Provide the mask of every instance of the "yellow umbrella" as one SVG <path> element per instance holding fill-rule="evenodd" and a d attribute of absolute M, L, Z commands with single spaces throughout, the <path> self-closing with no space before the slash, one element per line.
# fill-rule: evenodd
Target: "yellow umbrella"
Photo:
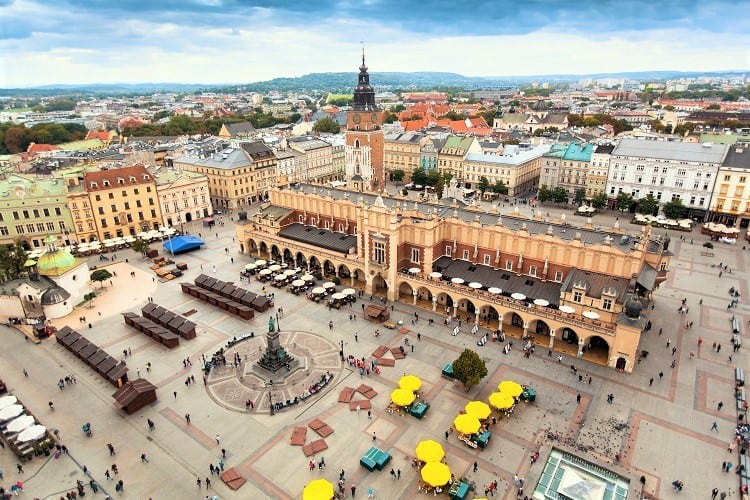
<path fill-rule="evenodd" d="M 494 407 L 499 410 L 503 410 L 508 409 L 514 406 L 515 402 L 514 398 L 509 394 L 502 392 L 494 392 L 489 397 L 489 403 Z"/>
<path fill-rule="evenodd" d="M 472 434 L 477 433 L 481 426 L 481 424 L 475 416 L 468 414 L 460 414 L 455 418 L 453 422 L 455 427 L 460 433 L 465 434 Z"/>
<path fill-rule="evenodd" d="M 414 401 L 415 397 L 414 393 L 409 390 L 403 389 L 395 389 L 391 394 L 391 401 L 395 404 L 399 406 L 406 406 L 410 404 Z"/>
<path fill-rule="evenodd" d="M 451 477 L 451 473 L 448 466 L 440 462 L 428 462 L 421 470 L 421 476 L 423 481 L 433 487 L 446 485 Z"/>
<path fill-rule="evenodd" d="M 465 409 L 466 413 L 474 416 L 480 419 L 484 419 L 488 418 L 491 414 L 491 408 L 485 403 L 481 401 L 472 401 L 466 404 Z"/>
<path fill-rule="evenodd" d="M 419 443 L 416 448 L 416 457 L 421 461 L 428 462 L 439 462 L 446 455 L 441 444 L 433 440 L 426 440 Z"/>
<path fill-rule="evenodd" d="M 503 380 L 498 386 L 498 391 L 509 394 L 513 397 L 518 397 L 522 394 L 523 390 L 522 386 L 516 382 L 508 380 Z"/>
<path fill-rule="evenodd" d="M 324 479 L 316 479 L 307 484 L 303 490 L 303 500 L 331 500 L 334 496 L 334 487 L 332 483 Z"/>
<path fill-rule="evenodd" d="M 405 375 L 400 379 L 398 383 L 400 388 L 415 392 L 421 388 L 422 382 L 419 378 L 413 375 Z"/>

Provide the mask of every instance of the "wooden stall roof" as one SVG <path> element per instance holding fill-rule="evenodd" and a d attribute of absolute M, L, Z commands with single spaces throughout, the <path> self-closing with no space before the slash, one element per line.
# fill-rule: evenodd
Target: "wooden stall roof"
<path fill-rule="evenodd" d="M 69 349 L 73 352 L 77 354 L 79 353 L 88 346 L 92 343 L 87 339 L 85 337 L 81 336 L 77 341 L 70 345 L 69 344 Z"/>
<path fill-rule="evenodd" d="M 235 285 L 231 284 L 226 284 L 220 291 L 222 294 L 227 295 L 231 295 L 235 291 L 237 287 Z"/>
<path fill-rule="evenodd" d="M 188 333 L 192 331 L 196 328 L 196 323 L 193 322 L 188 320 L 185 320 L 178 328 L 178 332 L 183 333 Z"/>
<path fill-rule="evenodd" d="M 148 317 L 154 320 L 161 318 L 164 314 L 168 312 L 165 308 L 162 307 L 157 305 L 150 313 Z"/>
<path fill-rule="evenodd" d="M 179 328 L 186 320 L 185 318 L 179 315 L 176 315 L 175 318 L 168 322 L 168 326 L 175 329 L 179 330 Z"/>
<path fill-rule="evenodd" d="M 76 342 L 82 337 L 81 334 L 74 330 L 72 330 L 65 336 L 60 338 L 59 342 L 66 346 L 66 347 L 70 348 L 70 346 Z"/>
<path fill-rule="evenodd" d="M 201 274 L 195 278 L 194 283 L 197 285 L 202 286 L 205 281 L 205 280 L 209 278 L 209 276 L 204 274 Z"/>
<path fill-rule="evenodd" d="M 112 394 L 112 396 L 115 400 L 118 407 L 122 408 L 126 407 L 142 395 L 147 393 L 156 391 L 157 387 L 145 379 L 141 378 L 133 381 L 129 381 Z"/>
<path fill-rule="evenodd" d="M 93 354 L 87 358 L 87 361 L 91 367 L 96 367 L 110 355 L 103 350 L 99 349 Z"/>
<path fill-rule="evenodd" d="M 107 374 L 111 370 L 117 365 L 117 360 L 109 355 L 102 361 L 96 365 L 96 369 L 101 373 Z"/>
<path fill-rule="evenodd" d="M 168 323 L 174 319 L 177 315 L 174 313 L 168 310 L 166 310 L 164 314 L 158 318 L 159 323 L 163 325 Z"/>
<path fill-rule="evenodd" d="M 98 346 L 90 342 L 87 346 L 83 348 L 79 351 L 79 355 L 84 359 L 88 360 L 91 356 L 100 350 Z"/>
<path fill-rule="evenodd" d="M 159 306 L 154 303 L 150 302 L 143 306 L 141 310 L 141 311 L 144 316 L 146 316 Z"/>
<path fill-rule="evenodd" d="M 116 381 L 123 377 L 127 373 L 128 369 L 126 364 L 123 362 L 122 361 L 105 374 L 107 378 L 112 381 Z"/>

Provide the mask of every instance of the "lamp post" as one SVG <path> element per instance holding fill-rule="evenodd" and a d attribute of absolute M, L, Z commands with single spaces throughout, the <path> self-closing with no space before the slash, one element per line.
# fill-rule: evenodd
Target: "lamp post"
<path fill-rule="evenodd" d="M 273 415 L 275 414 L 274 406 L 272 398 L 272 393 L 273 392 L 269 391 L 268 396 L 269 396 L 270 410 L 270 414 Z"/>
<path fill-rule="evenodd" d="M 342 340 L 340 340 L 340 350 L 339 354 L 340 354 L 341 361 L 344 361 L 344 345 L 346 345 L 346 343 Z"/>

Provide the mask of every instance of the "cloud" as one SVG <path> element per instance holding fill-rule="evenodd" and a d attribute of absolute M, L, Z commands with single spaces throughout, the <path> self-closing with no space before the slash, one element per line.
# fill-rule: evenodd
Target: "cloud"
<path fill-rule="evenodd" d="M 470 75 L 503 75 L 629 71 L 653 69 L 701 70 L 741 69 L 750 67 L 750 21 L 742 10 L 742 2 L 674 0 L 617 2 L 610 0 L 563 2 L 547 0 L 478 0 L 468 5 L 446 0 L 405 1 L 401 0 L 332 0 L 315 2 L 296 0 L 245 1 L 241 0 L 124 0 L 104 3 L 97 0 L 0 0 L 0 17 L 4 18 L 0 41 L 0 87 L 64 83 L 156 81 L 214 83 L 256 81 L 281 76 L 295 76 L 310 72 L 356 71 L 360 39 L 365 42 L 371 71 L 452 71 Z"/>

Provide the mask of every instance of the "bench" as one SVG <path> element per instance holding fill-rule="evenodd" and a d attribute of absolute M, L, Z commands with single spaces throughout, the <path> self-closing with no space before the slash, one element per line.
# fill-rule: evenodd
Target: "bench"
<path fill-rule="evenodd" d="M 740 386 L 744 386 L 745 382 L 744 371 L 742 368 L 736 368 L 735 371 L 735 375 L 736 383 Z"/>

